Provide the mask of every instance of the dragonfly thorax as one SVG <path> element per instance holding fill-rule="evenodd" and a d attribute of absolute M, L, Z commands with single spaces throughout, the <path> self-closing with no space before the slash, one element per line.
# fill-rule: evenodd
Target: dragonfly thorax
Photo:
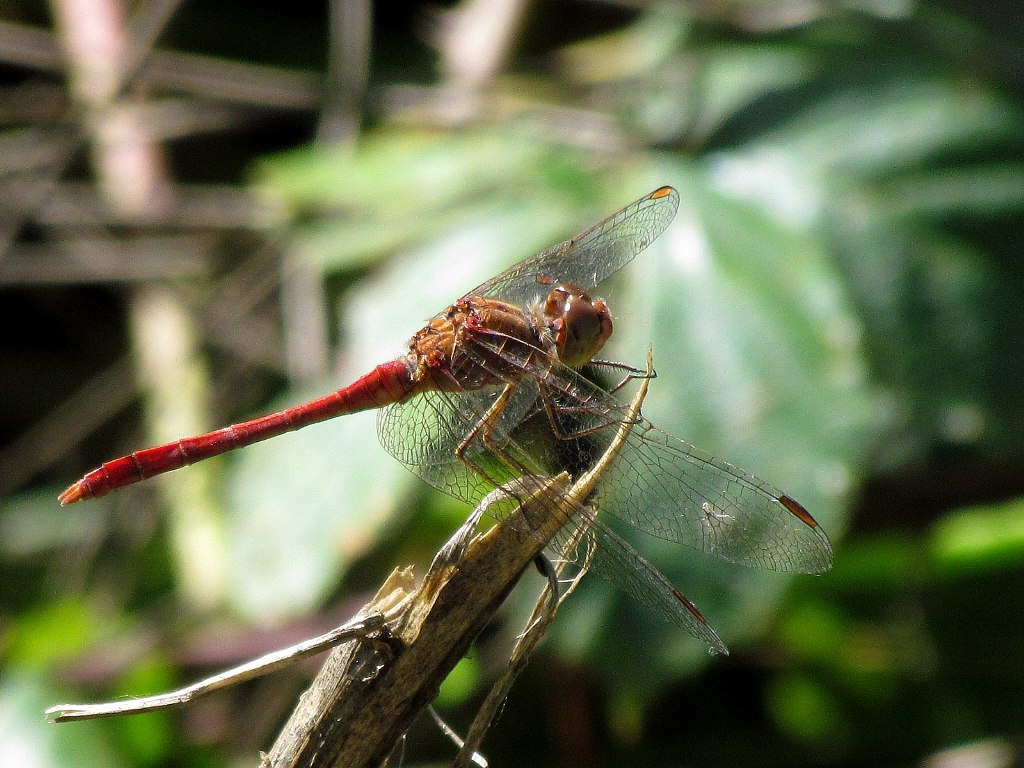
<path fill-rule="evenodd" d="M 567 284 L 554 288 L 548 295 L 541 311 L 543 327 L 551 334 L 560 362 L 570 367 L 579 367 L 589 363 L 600 350 L 612 333 L 612 320 L 610 312 L 604 301 L 592 299 L 584 289 L 574 285 Z"/>

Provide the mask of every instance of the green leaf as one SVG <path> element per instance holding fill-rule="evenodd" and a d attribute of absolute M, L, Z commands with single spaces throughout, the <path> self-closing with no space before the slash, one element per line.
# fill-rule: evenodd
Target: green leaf
<path fill-rule="evenodd" d="M 822 743 L 829 739 L 833 740 L 848 734 L 851 726 L 840 702 L 835 699 L 831 691 L 817 680 L 798 674 L 790 674 L 778 677 L 767 691 L 768 710 L 779 728 L 791 738 L 804 742 Z"/>
<path fill-rule="evenodd" d="M 464 705 L 481 685 L 482 672 L 479 662 L 472 656 L 468 656 L 460 660 L 441 685 L 434 705 L 441 709 Z"/>
<path fill-rule="evenodd" d="M 41 679 L 33 675 L 20 672 L 6 675 L 0 682 L 0 765 L 24 768 L 115 768 L 128 765 L 116 752 L 104 737 L 104 730 L 100 724 L 93 722 L 55 725 L 44 720 L 43 712 L 59 700 L 61 695 Z"/>
<path fill-rule="evenodd" d="M 946 515 L 933 527 L 929 542 L 932 561 L 939 573 L 947 576 L 1008 567 L 1020 567 L 1024 562 L 1024 500 L 1016 499 L 1005 503 L 959 510 Z"/>
<path fill-rule="evenodd" d="M 6 655 L 13 666 L 39 670 L 49 668 L 91 645 L 109 625 L 96 612 L 94 608 L 79 597 L 67 596 L 63 599 L 39 605 L 35 610 L 23 612 L 10 627 L 5 641 Z"/>
<path fill-rule="evenodd" d="M 315 426 L 253 446 L 240 457 L 230 477 L 229 589 L 233 605 L 252 620 L 268 622 L 301 614 L 317 606 L 336 585 L 343 570 L 375 544 L 379 535 L 398 513 L 402 489 L 407 488 L 405 472 L 385 455 L 377 442 L 372 413 L 362 413 Z"/>

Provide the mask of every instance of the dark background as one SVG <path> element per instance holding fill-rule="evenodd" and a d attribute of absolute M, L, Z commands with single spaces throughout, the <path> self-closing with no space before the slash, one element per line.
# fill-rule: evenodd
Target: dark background
<path fill-rule="evenodd" d="M 573 595 L 484 745 L 492 765 L 1009 766 L 1024 754 L 1024 640 L 1020 596 L 1024 580 L 1024 408 L 1020 247 L 1024 208 L 1024 20 L 1016 3 L 592 2 L 447 4 L 117 3 L 0 3 L 0 763 L 5 765 L 152 766 L 254 764 L 317 667 L 312 663 L 212 697 L 177 713 L 53 726 L 41 714 L 58 701 L 99 701 L 173 688 L 339 623 L 399 564 L 425 565 L 467 510 L 430 492 L 378 448 L 372 413 L 314 427 L 80 506 L 59 509 L 55 494 L 100 461 L 326 393 L 401 351 L 404 340 L 438 309 L 501 268 L 561 240 L 663 183 L 680 189 L 681 211 L 668 233 L 603 289 L 617 320 L 611 355 L 637 364 L 652 343 L 659 374 L 644 412 L 663 427 L 764 477 L 802 501 L 832 536 L 836 567 L 822 577 L 753 573 L 662 542 L 643 548 L 714 624 L 733 653 L 722 659 L 598 582 Z M 541 581 L 534 574 L 443 690 L 437 705 L 457 730 L 465 729 Z M 406 764 L 451 760 L 452 749 L 425 720 L 408 735 Z M 104 88 L 104 68 L 133 63 L 119 88 Z"/>

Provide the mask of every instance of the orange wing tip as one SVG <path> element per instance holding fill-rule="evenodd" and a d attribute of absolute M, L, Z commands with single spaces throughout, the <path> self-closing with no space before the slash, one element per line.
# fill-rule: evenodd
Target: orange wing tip
<path fill-rule="evenodd" d="M 782 495 L 777 499 L 785 508 L 805 524 L 812 528 L 818 528 L 818 523 L 806 509 L 802 505 L 792 498 L 787 495 Z"/>
<path fill-rule="evenodd" d="M 675 191 L 673 187 L 669 186 L 663 186 L 653 192 L 649 195 L 650 199 L 659 199 L 671 195 Z"/>
<path fill-rule="evenodd" d="M 85 497 L 83 483 L 79 482 L 70 486 L 62 493 L 58 497 L 61 506 L 66 506 L 81 500 Z"/>

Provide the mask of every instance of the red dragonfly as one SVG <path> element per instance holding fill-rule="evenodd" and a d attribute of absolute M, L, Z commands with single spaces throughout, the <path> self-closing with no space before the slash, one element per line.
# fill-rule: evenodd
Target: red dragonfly
<path fill-rule="evenodd" d="M 474 289 L 440 313 L 411 338 L 407 354 L 380 365 L 355 382 L 321 398 L 239 424 L 134 453 L 103 464 L 60 494 L 61 505 L 105 494 L 132 483 L 317 422 L 371 408 L 383 408 L 378 421 L 380 439 L 389 452 L 432 486 L 474 505 L 490 490 L 524 476 L 584 471 L 602 454 L 628 416 L 626 404 L 582 375 L 585 365 L 627 370 L 627 380 L 644 372 L 595 358 L 612 332 L 612 317 L 605 302 L 587 292 L 629 262 L 667 228 L 677 212 L 680 197 L 674 188 L 664 185 L 573 238 L 520 263 Z M 663 431 L 643 419 L 633 418 L 624 449 L 601 478 L 594 502 L 603 515 L 565 519 L 565 539 L 579 535 L 597 554 L 590 567 L 669 620 L 707 643 L 713 651 L 727 653 L 725 645 L 694 605 L 603 521 L 606 513 L 649 535 L 684 544 L 735 563 L 777 571 L 820 573 L 831 566 L 831 546 L 825 533 L 802 505 L 762 480 Z"/>

